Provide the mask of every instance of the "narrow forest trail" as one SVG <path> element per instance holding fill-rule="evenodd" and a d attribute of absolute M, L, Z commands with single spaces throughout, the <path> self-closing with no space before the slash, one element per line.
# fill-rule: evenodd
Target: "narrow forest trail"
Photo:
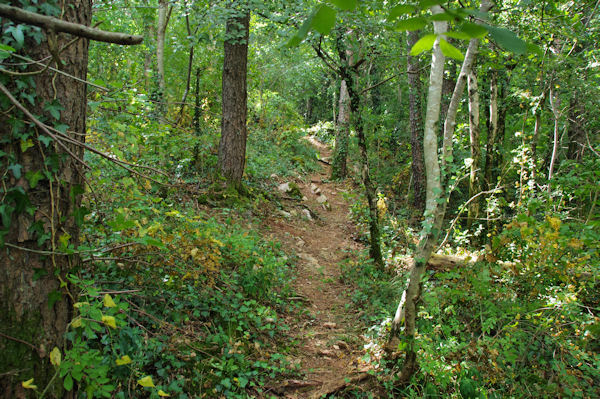
<path fill-rule="evenodd" d="M 328 181 L 331 167 L 325 164 L 319 172 L 295 181 L 304 197 L 302 201 L 284 201 L 289 208 L 267 219 L 264 226 L 271 238 L 282 242 L 287 252 L 295 252 L 299 256 L 296 279 L 293 283 L 294 289 L 306 303 L 307 314 L 289 316 L 287 323 L 290 327 L 290 339 L 299 343 L 292 355 L 292 363 L 299 364 L 298 378 L 281 381 L 279 385 L 272 387 L 271 393 L 286 398 L 319 398 L 344 388 L 349 381 L 359 381 L 365 377 L 359 360 L 363 352 L 362 332 L 356 316 L 345 306 L 350 302 L 346 292 L 349 287 L 341 281 L 339 263 L 353 251 L 360 249 L 361 245 L 352 239 L 353 226 L 349 219 L 350 204 L 343 198 L 343 193 L 349 189 L 344 183 Z M 327 159 L 332 155 L 326 146 L 311 138 L 321 155 L 321 159 Z M 310 219 L 304 215 L 308 207 L 317 217 Z M 328 199 L 323 205 L 323 195 Z"/>

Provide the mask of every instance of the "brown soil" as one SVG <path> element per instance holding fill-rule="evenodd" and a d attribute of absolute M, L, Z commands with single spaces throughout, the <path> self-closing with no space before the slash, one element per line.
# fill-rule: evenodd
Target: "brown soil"
<path fill-rule="evenodd" d="M 286 398 L 320 398 L 360 381 L 366 377 L 359 360 L 363 352 L 363 340 L 360 327 L 355 314 L 345 306 L 350 303 L 346 291 L 350 288 L 341 280 L 339 263 L 362 246 L 352 239 L 354 227 L 349 220 L 349 204 L 341 195 L 349 189 L 344 183 L 328 182 L 330 167 L 324 164 L 322 170 L 304 180 L 295 181 L 305 199 L 296 201 L 286 198 L 286 194 L 282 194 L 285 211 L 292 214 L 276 213 L 266 220 L 264 227 L 273 239 L 279 240 L 287 251 L 298 255 L 297 277 L 293 284 L 300 300 L 306 303 L 307 314 L 290 315 L 287 321 L 290 328 L 291 339 L 299 343 L 291 358 L 292 363 L 299 364 L 300 370 L 298 379 L 288 379 L 272 385 L 269 393 Z M 320 151 L 322 159 L 330 158 L 330 150 L 320 143 L 311 140 Z M 318 195 L 311 190 L 311 184 L 317 187 L 328 199 L 325 206 L 317 201 Z M 302 214 L 307 208 L 317 216 L 310 220 Z"/>

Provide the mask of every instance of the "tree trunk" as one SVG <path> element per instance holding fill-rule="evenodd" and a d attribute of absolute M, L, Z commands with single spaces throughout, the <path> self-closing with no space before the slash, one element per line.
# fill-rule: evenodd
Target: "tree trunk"
<path fill-rule="evenodd" d="M 417 305 L 420 295 L 422 278 L 425 272 L 427 263 L 437 243 L 445 215 L 448 201 L 447 195 L 444 191 L 443 181 L 444 166 L 452 158 L 452 140 L 459 100 L 464 90 L 466 76 L 470 73 L 478 48 L 479 41 L 475 38 L 470 41 L 448 109 L 444 126 L 444 135 L 441 165 L 438 157 L 437 136 L 442 91 L 444 68 L 444 58 L 439 42 L 447 30 L 447 21 L 434 21 L 434 31 L 438 37 L 434 43 L 433 50 L 424 131 L 424 157 L 426 172 L 426 208 L 424 214 L 424 220 L 419 242 L 415 251 L 413 264 L 407 287 L 403 293 L 392 323 L 390 338 L 398 334 L 404 321 L 404 335 L 407 345 L 405 361 L 399 377 L 400 383 L 407 383 L 417 369 L 417 364 L 415 344 Z M 483 13 L 489 11 L 492 5 L 488 0 L 483 0 L 480 9 Z M 433 15 L 443 13 L 442 7 L 436 5 L 431 7 Z"/>
<path fill-rule="evenodd" d="M 481 155 L 480 140 L 480 126 L 479 103 L 479 93 L 478 91 L 477 76 L 472 68 L 468 76 L 469 119 L 470 145 L 470 149 L 472 162 L 470 168 L 469 191 L 469 199 L 478 194 L 481 190 L 479 175 L 480 175 L 479 167 Z M 481 196 L 470 202 L 468 210 L 468 218 L 467 225 L 470 226 L 475 219 L 479 217 L 480 205 Z"/>
<path fill-rule="evenodd" d="M 336 43 L 338 55 L 342 65 L 340 69 L 341 75 L 341 79 L 346 81 L 347 88 L 350 102 L 350 112 L 352 121 L 357 135 L 361 164 L 361 178 L 365 191 L 369 210 L 370 242 L 369 255 L 378 268 L 383 268 L 384 264 L 381 249 L 381 242 L 379 224 L 379 212 L 377 206 L 376 190 L 371 180 L 368 156 L 368 147 L 364 130 L 364 122 L 362 114 L 360 112 L 360 95 L 356 86 L 358 78 L 358 72 L 356 66 L 351 66 L 352 58 L 352 54 L 346 51 L 341 33 L 337 38 Z"/>
<path fill-rule="evenodd" d="M 331 173 L 331 179 L 345 179 L 347 175 L 347 163 L 348 147 L 350 123 L 350 102 L 347 88 L 346 81 L 342 80 L 340 85 L 339 108 L 336 131 L 334 154 Z"/>
<path fill-rule="evenodd" d="M 426 209 L 424 215 L 423 229 L 420 235 L 420 239 L 414 255 L 414 259 L 407 287 L 403 294 L 392 324 L 392 335 L 398 334 L 403 321 L 405 326 L 404 335 L 407 344 L 406 357 L 399 379 L 403 383 L 409 381 L 416 370 L 417 366 L 415 342 L 417 303 L 420 297 L 421 281 L 425 271 L 427 262 L 432 252 L 439 233 L 437 226 L 434 226 L 441 205 L 438 201 L 441 197 L 442 192 L 440 167 L 438 157 L 437 134 L 441 103 L 444 66 L 445 59 L 439 46 L 440 39 L 447 30 L 448 22 L 436 21 L 434 25 L 434 31 L 438 36 L 433 48 L 424 130 L 423 146 L 424 150 L 424 160 L 426 171 Z M 442 7 L 433 5 L 432 10 L 434 15 L 442 12 Z"/>
<path fill-rule="evenodd" d="M 165 100 L 165 91 L 166 87 L 165 80 L 164 53 L 166 30 L 168 22 L 168 0 L 159 0 L 157 35 L 157 47 L 156 51 L 157 59 L 158 87 L 158 105 L 157 103 L 159 120 L 163 123 L 165 122 L 166 105 Z"/>
<path fill-rule="evenodd" d="M 247 134 L 247 58 L 249 34 L 249 10 L 237 2 L 238 7 L 230 9 L 231 14 L 226 22 L 226 39 L 224 45 L 224 57 L 222 83 L 222 111 L 221 136 L 219 145 L 218 164 L 221 172 L 230 186 L 236 189 L 241 189 L 241 179 L 244 172 Z"/>
<path fill-rule="evenodd" d="M 571 160 L 580 161 L 582 160 L 585 147 L 585 140 L 586 135 L 584 125 L 584 113 L 585 111 L 580 96 L 582 94 L 576 91 L 570 101 L 569 110 L 569 126 L 567 132 L 569 143 L 567 154 L 567 158 Z"/>
<path fill-rule="evenodd" d="M 83 175 L 76 161 L 53 141 L 47 147 L 41 139 L 45 134 L 30 125 L 31 120 L 13 107 L 5 106 L 0 117 L 0 151 L 11 155 L 0 158 L 1 170 L 10 171 L 3 176 L 0 209 L 11 225 L 0 227 L 0 250 L 0 352 L 0 398 L 19 398 L 34 397 L 31 391 L 26 392 L 20 382 L 33 378 L 36 385 L 44 389 L 56 371 L 47 357 L 56 346 L 64 355 L 64 333 L 72 316 L 73 308 L 69 295 L 66 274 L 73 271 L 77 258 L 59 255 L 43 255 L 40 251 L 61 252 L 61 241 L 77 247 L 80 232 L 72 213 L 80 207 L 79 195 L 69 196 L 80 192 Z M 69 126 L 68 132 L 85 132 L 86 103 L 86 85 L 71 78 L 48 71 L 33 76 L 35 86 L 28 89 L 11 84 L 8 90 L 19 94 L 28 91 L 35 96 L 35 105 L 26 104 L 33 114 L 42 116 L 52 124 L 64 124 Z M 59 54 L 62 64 L 55 67 L 80 79 L 86 79 L 88 52 L 88 39 L 79 39 Z M 38 44 L 28 37 L 21 53 L 34 60 L 50 57 L 49 47 L 62 48 L 74 37 L 64 34 L 57 34 L 55 45 Z M 89 26 L 91 19 L 91 1 L 65 1 L 63 20 Z M 60 379 L 56 379 L 45 398 L 66 398 Z M 58 120 L 46 110 L 50 104 L 60 104 L 60 116 Z M 83 148 L 70 144 L 65 144 L 76 157 L 83 159 Z M 35 183 L 28 177 L 36 175 L 51 175 L 51 181 L 44 177 Z M 84 135 L 67 133 L 72 140 L 83 141 Z M 15 78 L 27 86 L 29 79 Z M 23 140 L 33 145 L 23 148 Z M 31 71 L 40 69 L 32 66 Z"/>
<path fill-rule="evenodd" d="M 484 172 L 485 174 L 485 180 L 488 190 L 491 190 L 495 182 L 491 182 L 491 168 L 493 156 L 494 156 L 496 139 L 498 132 L 498 71 L 493 69 L 490 73 L 490 94 L 487 127 L 488 128 L 487 137 Z"/>
<path fill-rule="evenodd" d="M 421 81 L 420 66 L 417 57 L 414 57 L 409 54 L 407 58 L 408 87 L 409 95 L 409 113 L 411 137 L 412 166 L 412 179 L 413 205 L 418 211 L 423 212 L 425 208 L 425 170 L 423 158 L 423 123 L 421 107 L 422 86 Z M 409 51 L 419 39 L 419 33 L 415 31 L 408 32 L 407 45 Z"/>
<path fill-rule="evenodd" d="M 560 141 L 559 133 L 560 113 L 560 98 L 551 87 L 550 92 L 550 101 L 552 110 L 554 117 L 553 144 L 551 153 L 550 158 L 550 162 L 548 174 L 548 192 L 552 191 L 551 190 L 551 185 L 550 183 L 553 177 L 554 170 L 555 164 L 558 158 L 559 141 Z"/>

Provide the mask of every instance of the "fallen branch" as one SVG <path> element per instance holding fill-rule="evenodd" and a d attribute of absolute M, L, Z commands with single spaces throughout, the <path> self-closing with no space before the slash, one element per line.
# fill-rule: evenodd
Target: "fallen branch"
<path fill-rule="evenodd" d="M 2 4 L 0 7 L 0 17 L 4 17 L 15 21 L 38 26 L 50 31 L 68 33 L 77 36 L 97 41 L 125 45 L 134 45 L 142 43 L 143 36 L 104 31 L 80 24 L 64 21 L 60 19 L 31 12 L 23 10 L 23 9 Z"/>

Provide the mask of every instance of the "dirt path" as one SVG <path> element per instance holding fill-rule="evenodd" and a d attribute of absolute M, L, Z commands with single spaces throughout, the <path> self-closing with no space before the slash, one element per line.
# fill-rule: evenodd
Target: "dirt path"
<path fill-rule="evenodd" d="M 362 378 L 361 367 L 358 360 L 362 354 L 363 342 L 359 325 L 352 313 L 346 307 L 348 299 L 344 291 L 349 288 L 340 281 L 339 263 L 348 255 L 348 251 L 359 249 L 360 245 L 351 239 L 353 227 L 349 220 L 349 205 L 341 195 L 347 190 L 343 183 L 327 182 L 331 168 L 324 164 L 322 170 L 303 181 L 295 181 L 304 197 L 303 201 L 283 201 L 289 208 L 269 218 L 266 223 L 272 237 L 282 242 L 287 250 L 296 253 L 299 257 L 297 277 L 293 285 L 296 291 L 307 304 L 308 314 L 292 317 L 288 320 L 291 338 L 298 342 L 297 352 L 293 354 L 293 362 L 300 364 L 301 373 L 298 379 L 282 381 L 278 387 L 274 387 L 271 392 L 285 398 L 319 398 L 345 385 L 349 380 Z M 321 143 L 311 140 L 319 150 L 322 158 L 330 157 L 330 150 Z M 307 219 L 307 207 L 318 216 Z M 323 195 L 327 198 L 327 202 L 322 205 Z"/>

